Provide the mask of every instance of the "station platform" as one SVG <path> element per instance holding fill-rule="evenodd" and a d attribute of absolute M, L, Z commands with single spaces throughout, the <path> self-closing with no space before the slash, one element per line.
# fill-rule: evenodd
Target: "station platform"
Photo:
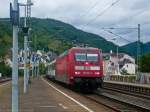
<path fill-rule="evenodd" d="M 25 95 L 23 92 L 23 80 L 19 80 L 19 112 L 98 112 L 100 111 L 105 112 L 109 112 L 111 111 L 107 108 L 96 103 L 94 103 L 86 99 L 80 95 L 76 94 L 70 90 L 66 89 L 61 86 L 60 87 L 54 84 L 52 85 L 45 80 L 41 77 L 40 77 L 32 80 L 32 81 L 28 88 L 28 91 Z M 11 112 L 11 81 L 0 85 L 0 112 Z"/>
<path fill-rule="evenodd" d="M 123 85 L 131 86 L 145 88 L 150 89 L 150 84 L 146 84 L 132 83 L 125 82 L 115 81 L 106 81 L 105 79 L 104 83 L 110 83 L 114 84 Z"/>

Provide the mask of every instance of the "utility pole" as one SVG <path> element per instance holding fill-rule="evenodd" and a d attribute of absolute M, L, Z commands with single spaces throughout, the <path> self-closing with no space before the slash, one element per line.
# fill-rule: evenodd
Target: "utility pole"
<path fill-rule="evenodd" d="M 35 65 L 34 68 L 35 66 L 34 72 L 36 78 L 37 76 L 37 61 L 35 61 Z"/>
<path fill-rule="evenodd" d="M 26 93 L 27 89 L 27 71 L 28 73 L 27 68 L 27 43 L 28 39 L 27 34 L 28 36 L 27 22 L 26 17 L 27 8 L 25 5 L 25 11 L 24 24 L 24 93 Z M 25 31 L 26 29 L 27 31 Z"/>
<path fill-rule="evenodd" d="M 37 35 L 35 33 L 34 38 L 34 50 L 35 52 L 33 65 L 34 75 L 35 77 L 37 72 L 36 65 L 37 55 L 36 51 L 37 53 L 36 49 L 37 51 L 37 45 L 36 47 L 37 43 Z M 35 58 L 36 56 L 36 60 Z"/>
<path fill-rule="evenodd" d="M 31 20 L 30 22 L 31 12 L 31 5 L 27 5 L 27 15 L 29 28 L 31 25 Z M 27 4 L 31 4 L 31 0 L 27 0 Z"/>
<path fill-rule="evenodd" d="M 140 24 L 138 24 L 138 36 L 137 49 L 137 73 L 138 77 L 140 74 L 140 63 L 141 49 L 141 42 L 140 37 L 141 39 L 140 28 Z"/>
<path fill-rule="evenodd" d="M 13 7 L 11 3 L 10 5 L 10 16 L 13 27 L 13 45 L 12 56 L 13 54 L 12 59 L 13 63 L 12 64 L 12 112 L 18 112 L 18 33 L 19 29 L 18 31 L 19 19 L 19 11 L 18 0 L 14 0 L 13 3 Z"/>
<path fill-rule="evenodd" d="M 117 75 L 120 74 L 119 65 L 119 49 L 118 45 L 116 45 L 116 49 L 117 61 Z M 114 38 L 110 40 L 116 40 L 116 43 L 118 43 L 118 42 L 117 38 Z"/>
<path fill-rule="evenodd" d="M 37 77 L 39 77 L 39 60 L 38 58 L 37 65 Z"/>
<path fill-rule="evenodd" d="M 29 38 L 31 29 L 31 23 L 30 19 L 31 15 L 31 3 L 32 5 L 31 0 L 27 0 L 27 8 L 26 12 L 27 16 L 28 24 L 29 29 L 28 34 L 28 42 L 29 40 L 30 36 Z M 29 83 L 29 79 L 30 75 L 29 77 L 30 73 L 30 62 L 28 57 L 27 62 L 29 66 L 27 66 L 27 85 Z M 31 56 L 30 55 L 29 43 L 29 41 L 27 45 L 28 51 L 27 49 L 28 54 L 27 57 Z"/>
<path fill-rule="evenodd" d="M 31 56 L 32 68 L 32 78 L 34 75 L 34 53 L 33 55 L 34 51 Z"/>
<path fill-rule="evenodd" d="M 119 49 L 117 44 L 117 75 L 120 75 L 119 64 Z"/>
<path fill-rule="evenodd" d="M 30 3 L 29 4 L 28 0 L 26 4 L 19 4 L 20 6 L 24 6 L 25 8 L 25 13 L 24 22 L 24 26 L 22 30 L 23 30 L 24 36 L 24 93 L 26 93 L 27 89 L 28 82 L 29 80 L 28 81 L 29 75 L 28 61 L 28 57 L 27 59 L 28 56 L 28 52 L 27 54 L 28 48 L 28 41 L 29 31 L 29 27 L 27 25 L 27 16 L 29 19 L 29 14 L 27 13 L 29 5 L 31 8 L 31 5 L 33 5 L 30 0 Z"/>

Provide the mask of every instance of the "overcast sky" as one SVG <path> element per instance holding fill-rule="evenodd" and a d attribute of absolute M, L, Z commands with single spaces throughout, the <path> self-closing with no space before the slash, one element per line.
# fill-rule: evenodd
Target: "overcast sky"
<path fill-rule="evenodd" d="M 139 23 L 141 24 L 141 40 L 144 42 L 150 41 L 150 0 L 121 0 L 115 4 L 113 6 L 112 4 L 119 0 L 32 0 L 34 4 L 32 8 L 32 16 L 34 17 L 47 18 L 51 18 L 63 21 L 64 22 L 71 24 L 76 27 L 85 31 L 95 33 L 102 36 L 106 38 L 107 40 L 112 41 L 113 38 L 117 38 L 117 40 L 115 40 L 115 43 L 119 43 L 121 45 L 125 44 L 129 42 L 132 42 L 137 40 L 137 30 L 135 29 L 124 29 L 108 30 L 114 33 L 123 37 L 125 39 L 122 39 L 103 30 L 101 29 L 104 27 L 108 28 L 111 27 L 123 27 L 132 28 L 137 27 L 138 22 Z M 12 0 L 0 0 L 0 18 L 7 17 L 9 17 L 9 2 L 14 1 Z M 19 0 L 19 2 L 23 3 L 27 0 Z M 21 14 L 22 12 L 23 14 L 23 8 L 22 10 Z"/>

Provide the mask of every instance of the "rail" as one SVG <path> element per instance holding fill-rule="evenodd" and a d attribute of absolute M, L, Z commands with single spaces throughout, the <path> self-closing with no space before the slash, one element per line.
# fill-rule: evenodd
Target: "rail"
<path fill-rule="evenodd" d="M 104 81 L 103 88 L 106 89 L 114 90 L 120 92 L 126 93 L 127 95 L 127 93 L 131 95 L 133 94 L 134 95 L 138 95 L 136 96 L 148 98 L 150 99 L 150 85 L 135 84 L 129 83 L 125 83 L 110 81 Z"/>
<path fill-rule="evenodd" d="M 1 78 L 0 80 L 0 84 L 11 80 L 11 78 Z"/>
<path fill-rule="evenodd" d="M 107 102 L 107 105 L 109 105 L 121 112 L 126 110 L 123 109 L 128 109 L 125 111 L 129 110 L 136 111 L 138 110 L 138 112 L 148 112 L 150 111 L 149 102 L 148 104 L 149 100 L 144 100 L 146 99 L 140 100 L 142 98 L 135 97 L 128 95 L 120 93 L 113 91 L 106 92 L 107 90 L 102 92 L 98 91 L 94 92 L 97 96 L 106 98 L 109 102 Z M 98 98 L 93 99 L 96 100 L 98 100 Z"/>

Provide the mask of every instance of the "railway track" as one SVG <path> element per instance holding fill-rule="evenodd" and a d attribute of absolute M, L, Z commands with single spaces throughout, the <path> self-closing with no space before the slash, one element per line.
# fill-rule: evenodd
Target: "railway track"
<path fill-rule="evenodd" d="M 134 95 L 135 97 L 135 95 L 139 97 L 143 97 L 144 99 L 144 97 L 150 99 L 150 85 L 148 86 L 149 85 L 146 86 L 138 84 L 139 85 L 134 84 L 130 84 L 124 83 L 124 84 L 117 82 L 104 82 L 103 88 L 106 89 L 116 91 L 127 94 Z"/>
<path fill-rule="evenodd" d="M 150 95 L 147 95 L 134 92 L 130 91 L 121 90 L 113 88 L 103 87 L 103 89 L 111 91 L 115 91 L 120 93 L 127 94 L 133 96 L 139 97 L 145 99 L 149 99 L 150 101 Z"/>
<path fill-rule="evenodd" d="M 88 99 L 89 97 L 89 99 L 101 104 L 114 110 L 117 112 L 150 112 L 150 104 L 149 106 L 150 100 L 145 99 L 134 96 L 129 95 L 120 93 L 113 91 L 106 90 L 102 89 L 101 91 L 96 91 L 95 90 L 94 95 L 90 95 L 86 96 Z"/>
<path fill-rule="evenodd" d="M 118 96 L 118 98 L 114 97 L 110 94 L 107 94 L 103 92 L 104 93 L 100 93 L 96 91 L 96 92 L 93 93 L 95 94 L 88 95 L 84 95 L 84 97 L 88 98 L 88 99 L 93 101 L 97 103 L 105 106 L 117 112 L 150 112 L 150 108 L 148 106 L 144 106 L 144 104 L 139 105 L 139 102 L 137 103 L 133 101 L 131 102 L 129 101 L 133 99 L 128 98 L 128 101 L 124 100 L 121 97 L 120 100 Z"/>
<path fill-rule="evenodd" d="M 144 88 L 136 86 L 137 87 L 132 87 L 128 85 L 129 86 L 125 87 L 127 85 L 120 85 L 116 87 L 115 85 L 109 85 L 108 87 L 106 86 L 105 85 L 103 89 L 98 89 L 98 90 L 93 93 L 95 94 L 89 95 L 84 96 L 89 99 L 105 106 L 112 109 L 113 110 L 117 112 L 150 112 L 150 93 L 149 88 Z M 118 87 L 122 86 L 121 87 L 121 88 Z"/>
<path fill-rule="evenodd" d="M 0 79 L 0 84 L 2 84 L 3 83 L 11 80 L 11 78 L 3 78 L 5 79 Z"/>
<path fill-rule="evenodd" d="M 127 105 L 125 105 L 119 102 L 109 98 L 105 97 L 99 97 L 101 96 L 94 94 L 96 95 L 85 95 L 83 96 L 90 100 L 104 106 L 111 109 L 112 110 L 116 112 L 141 112 L 143 111 L 139 111 L 134 108 L 134 109 L 130 107 Z"/>
<path fill-rule="evenodd" d="M 147 99 L 142 97 L 141 99 L 140 97 L 139 99 L 139 97 L 128 94 L 123 93 L 113 90 L 104 89 L 100 89 L 100 90 L 93 92 L 95 93 L 89 94 L 82 94 L 73 90 L 71 91 L 77 92 L 75 93 L 79 94 L 87 99 L 91 100 L 92 102 L 96 102 L 98 104 L 105 106 L 105 107 L 117 112 L 150 112 L 150 104 L 150 100 Z M 141 100 L 142 98 L 143 98 L 144 99 L 141 102 Z M 65 88 L 69 88 L 67 87 L 65 86 Z M 147 105 L 148 103 L 149 105 Z"/>

